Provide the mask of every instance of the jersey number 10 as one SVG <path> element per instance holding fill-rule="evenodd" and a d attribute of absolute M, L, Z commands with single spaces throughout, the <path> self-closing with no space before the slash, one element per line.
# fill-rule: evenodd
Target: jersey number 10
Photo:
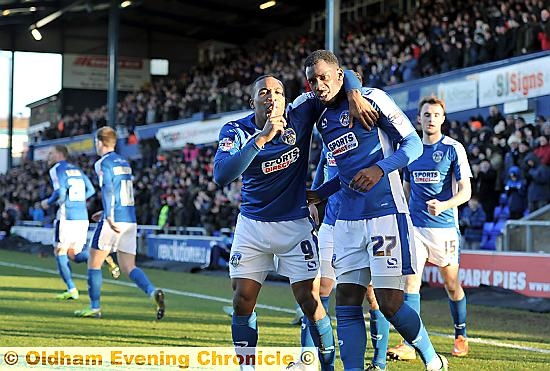
<path fill-rule="evenodd" d="M 134 206 L 134 195 L 133 184 L 132 180 L 121 180 L 120 189 L 120 198 L 121 206 Z"/>

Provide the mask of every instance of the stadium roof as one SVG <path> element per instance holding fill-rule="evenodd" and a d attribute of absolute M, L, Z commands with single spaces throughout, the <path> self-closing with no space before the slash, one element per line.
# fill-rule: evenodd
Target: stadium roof
<path fill-rule="evenodd" d="M 289 27 L 300 26 L 307 20 L 312 12 L 323 9 L 325 5 L 324 0 L 277 0 L 277 5 L 261 11 L 259 5 L 266 0 L 138 0 L 120 11 L 120 27 L 138 28 L 153 33 L 163 33 L 176 37 L 198 40 L 215 40 L 239 44 L 244 43 L 253 38 L 263 37 Z M 4 35 L 0 40 L 0 49 L 16 50 L 61 52 L 65 50 L 43 50 L 59 48 L 39 46 L 34 50 L 28 27 L 52 13 L 62 11 L 57 18 L 44 27 L 44 30 L 59 36 L 68 35 L 74 36 L 71 30 L 90 27 L 107 29 L 108 21 L 109 0 L 45 0 L 41 1 L 23 0 L 0 0 L 0 34 Z"/>

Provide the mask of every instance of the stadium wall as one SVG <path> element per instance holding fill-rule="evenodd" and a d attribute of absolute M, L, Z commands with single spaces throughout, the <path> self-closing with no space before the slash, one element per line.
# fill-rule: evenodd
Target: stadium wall
<path fill-rule="evenodd" d="M 515 113 L 532 112 L 536 114 L 546 116 L 550 115 L 550 52 L 545 51 L 449 72 L 385 88 L 395 101 L 414 122 L 416 122 L 417 104 L 422 97 L 434 94 L 445 99 L 447 104 L 447 118 L 450 120 L 467 121 L 470 117 L 480 115 L 484 117 L 488 116 L 488 107 L 495 104 L 502 113 Z"/>

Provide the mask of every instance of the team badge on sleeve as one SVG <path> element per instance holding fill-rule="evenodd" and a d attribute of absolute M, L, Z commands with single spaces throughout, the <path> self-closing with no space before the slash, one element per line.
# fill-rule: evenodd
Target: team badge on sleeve
<path fill-rule="evenodd" d="M 281 136 L 281 141 L 286 144 L 291 146 L 296 144 L 296 134 L 293 128 L 287 128 L 283 133 Z"/>
<path fill-rule="evenodd" d="M 350 121 L 349 118 L 349 112 L 347 109 L 340 114 L 339 121 L 342 126 L 348 126 Z"/>
<path fill-rule="evenodd" d="M 222 139 L 221 139 L 219 143 L 219 147 L 222 151 L 226 152 L 231 151 L 234 147 L 234 140 L 230 138 L 226 137 Z"/>
<path fill-rule="evenodd" d="M 388 119 L 394 126 L 398 126 L 403 124 L 407 120 L 404 114 L 399 110 L 395 110 L 388 115 Z"/>

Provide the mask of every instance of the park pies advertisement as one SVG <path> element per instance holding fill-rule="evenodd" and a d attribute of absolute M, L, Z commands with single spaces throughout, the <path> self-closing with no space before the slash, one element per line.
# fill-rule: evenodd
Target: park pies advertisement
<path fill-rule="evenodd" d="M 25 369 L 56 370 L 158 370 L 184 369 L 191 370 L 227 370 L 254 369 L 259 371 L 264 370 L 283 370 L 291 363 L 299 363 L 302 370 L 318 370 L 317 348 L 287 347 L 258 347 L 254 348 L 244 347 L 240 348 L 230 347 L 0 347 L 0 370 L 21 370 Z"/>

